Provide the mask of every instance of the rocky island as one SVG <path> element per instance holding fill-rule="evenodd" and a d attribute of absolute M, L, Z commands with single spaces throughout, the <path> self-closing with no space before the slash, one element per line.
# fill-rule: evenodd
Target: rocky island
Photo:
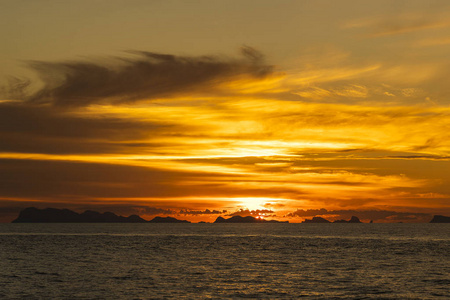
<path fill-rule="evenodd" d="M 350 220 L 337 220 L 333 222 L 321 217 L 314 217 L 311 219 L 306 219 L 301 223 L 362 223 L 358 217 L 354 216 L 352 216 Z"/>
<path fill-rule="evenodd" d="M 330 221 L 325 219 L 321 217 L 314 217 L 311 219 L 306 219 L 301 223 L 331 223 Z"/>
<path fill-rule="evenodd" d="M 171 217 L 155 217 L 155 218 L 147 222 L 152 223 L 191 223 L 190 221 L 184 220 L 179 220 L 175 218 Z"/>
<path fill-rule="evenodd" d="M 230 218 L 226 219 L 222 217 L 219 216 L 215 221 L 214 223 L 290 223 L 287 221 L 269 220 L 254 218 L 256 217 L 248 216 L 244 217 L 240 216 L 234 216 Z"/>
<path fill-rule="evenodd" d="M 358 217 L 354 216 L 352 216 L 350 220 L 346 221 L 348 220 L 337 220 L 332 223 L 362 223 Z"/>
<path fill-rule="evenodd" d="M 67 209 L 58 209 L 54 208 L 38 209 L 33 207 L 29 207 L 22 210 L 19 214 L 18 218 L 12 221 L 12 223 L 191 223 L 185 220 L 180 220 L 170 217 L 162 218 L 164 217 L 156 217 L 149 222 L 137 215 L 131 215 L 127 217 L 117 215 L 111 212 L 100 213 L 95 211 L 88 210 L 82 213 L 81 214 Z"/>
<path fill-rule="evenodd" d="M 450 217 L 445 216 L 441 215 L 434 215 L 432 221 L 431 219 L 430 223 L 450 223 Z"/>

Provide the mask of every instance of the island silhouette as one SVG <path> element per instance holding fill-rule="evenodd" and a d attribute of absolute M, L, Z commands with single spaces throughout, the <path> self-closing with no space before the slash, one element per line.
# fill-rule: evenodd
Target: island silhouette
<path fill-rule="evenodd" d="M 432 223 L 450 223 L 450 217 L 445 216 L 441 215 L 434 215 L 433 219 L 429 222 Z"/>
<path fill-rule="evenodd" d="M 171 217 L 156 217 L 149 221 L 146 220 L 137 215 L 131 215 L 127 217 L 117 215 L 111 212 L 102 213 L 94 211 L 88 210 L 82 213 L 81 214 L 67 209 L 58 209 L 54 208 L 38 209 L 34 207 L 30 207 L 22 210 L 19 214 L 18 218 L 12 221 L 12 223 L 191 223 L 186 220 L 181 220 Z"/>
<path fill-rule="evenodd" d="M 215 221 L 214 223 L 289 223 L 289 221 L 268 220 L 256 218 L 251 216 L 249 216 L 243 217 L 238 215 L 227 219 L 224 218 L 219 216 Z"/>
<path fill-rule="evenodd" d="M 33 207 L 29 207 L 20 211 L 19 216 L 11 223 L 191 223 L 190 221 L 177 219 L 173 217 L 163 217 L 157 216 L 148 221 L 137 215 L 131 215 L 127 217 L 117 215 L 111 212 L 107 212 L 101 213 L 96 211 L 88 210 L 82 213 L 78 213 L 68 209 L 64 209 L 50 208 L 40 209 Z M 289 223 L 289 221 L 267 220 L 260 218 L 256 218 L 252 216 L 242 216 L 236 215 L 227 219 L 220 216 L 212 223 Z M 322 217 L 315 216 L 311 219 L 306 219 L 301 223 L 362 223 L 358 217 L 353 216 L 348 220 L 340 220 L 330 221 Z M 450 223 L 450 217 L 439 215 L 434 215 L 430 223 Z M 198 223 L 206 223 L 203 220 Z"/>
<path fill-rule="evenodd" d="M 158 216 L 156 217 L 151 220 L 147 222 L 152 223 L 191 223 L 190 221 L 184 220 L 179 220 L 175 218 L 171 217 L 160 217 Z"/>
<path fill-rule="evenodd" d="M 354 216 L 352 216 L 350 220 L 336 220 L 332 222 L 324 218 L 316 216 L 311 219 L 306 219 L 301 223 L 362 223 L 358 217 Z"/>

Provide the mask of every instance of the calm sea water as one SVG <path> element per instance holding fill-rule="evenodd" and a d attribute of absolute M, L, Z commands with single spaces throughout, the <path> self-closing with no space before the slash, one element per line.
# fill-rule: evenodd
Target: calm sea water
<path fill-rule="evenodd" d="M 450 299 L 450 224 L 0 224 L 0 299 L 148 299 L 243 298 L 292 299 L 302 297 L 314 299 L 352 298 L 357 299 Z"/>

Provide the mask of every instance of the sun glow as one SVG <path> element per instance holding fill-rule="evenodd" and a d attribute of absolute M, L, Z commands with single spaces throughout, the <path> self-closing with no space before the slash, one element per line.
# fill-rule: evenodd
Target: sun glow
<path fill-rule="evenodd" d="M 256 210 L 267 209 L 267 207 L 274 203 L 281 202 L 290 201 L 286 199 L 280 199 L 265 197 L 241 197 L 237 198 L 233 198 L 233 200 L 237 202 L 240 207 L 250 210 Z"/>

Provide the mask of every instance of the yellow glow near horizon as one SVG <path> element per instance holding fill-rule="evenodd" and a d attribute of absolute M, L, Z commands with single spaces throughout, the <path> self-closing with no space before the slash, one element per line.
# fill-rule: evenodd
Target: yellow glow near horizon
<path fill-rule="evenodd" d="M 272 204 L 281 202 L 282 203 L 292 200 L 286 199 L 275 198 L 265 197 L 236 197 L 234 198 L 230 198 L 231 201 L 235 201 L 239 204 L 238 205 L 245 209 L 252 210 L 260 210 L 269 209 L 267 208 L 267 204 L 271 205 Z"/>

